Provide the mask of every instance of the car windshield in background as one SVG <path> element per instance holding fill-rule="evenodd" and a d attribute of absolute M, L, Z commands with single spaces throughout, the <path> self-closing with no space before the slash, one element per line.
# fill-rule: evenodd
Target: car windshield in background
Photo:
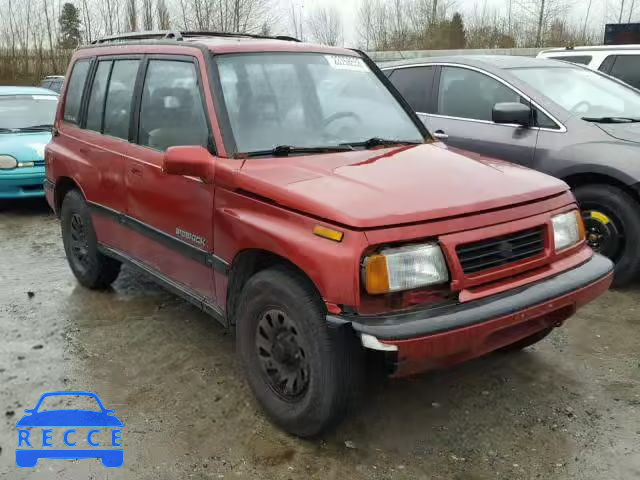
<path fill-rule="evenodd" d="M 279 146 L 302 148 L 329 147 L 363 144 L 373 138 L 414 143 L 423 142 L 422 134 L 399 103 L 362 60 L 357 57 L 311 53 L 261 53 L 225 55 L 217 58 L 224 98 L 238 152 L 267 152 Z"/>
<path fill-rule="evenodd" d="M 50 129 L 54 121 L 56 110 L 58 97 L 54 95 L 11 95 L 7 96 L 0 96 L 0 133 L 6 133 L 6 131 L 19 131 L 24 129 L 31 130 L 45 130 Z"/>
<path fill-rule="evenodd" d="M 517 68 L 511 70 L 520 80 L 530 85 L 559 105 L 579 117 L 593 120 L 619 118 L 623 120 L 640 118 L 640 93 L 615 81 L 589 70 L 567 66 L 569 67 L 538 68 Z"/>

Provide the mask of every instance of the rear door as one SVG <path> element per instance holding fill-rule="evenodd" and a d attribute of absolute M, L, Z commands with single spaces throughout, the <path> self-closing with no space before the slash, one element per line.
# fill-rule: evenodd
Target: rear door
<path fill-rule="evenodd" d="M 501 102 L 520 102 L 530 105 L 529 100 L 524 98 L 511 87 L 495 77 L 478 70 L 460 66 L 442 66 L 440 75 L 435 87 L 437 92 L 434 112 L 425 116 L 425 123 L 432 134 L 452 146 L 520 164 L 530 165 L 533 161 L 539 128 L 534 128 L 511 125 L 497 124 L 492 121 L 492 111 L 495 104 Z"/>
<path fill-rule="evenodd" d="M 199 145 L 213 150 L 210 139 L 210 129 L 204 102 L 203 78 L 206 73 L 203 60 L 192 56 L 162 55 L 149 55 L 146 59 L 138 81 L 135 118 L 132 133 L 133 141 L 127 153 L 126 163 L 127 221 L 134 232 L 130 246 L 131 253 L 148 267 L 167 278 L 178 283 L 190 293 L 214 303 L 213 268 L 213 212 L 214 186 L 197 178 L 163 174 L 162 167 L 165 151 L 172 146 Z"/>
<path fill-rule="evenodd" d="M 102 244 L 126 252 L 129 244 L 129 231 L 122 226 L 121 217 L 126 211 L 126 191 L 124 178 L 125 164 L 124 157 L 129 147 L 129 129 L 135 81 L 141 61 L 141 56 L 129 57 L 100 57 L 96 60 L 90 76 L 90 82 L 84 106 L 85 112 L 82 124 L 83 129 L 79 148 L 81 157 L 91 168 L 92 173 L 83 180 L 83 184 L 92 183 L 96 188 L 86 196 L 94 212 L 94 222 L 99 240 Z"/>

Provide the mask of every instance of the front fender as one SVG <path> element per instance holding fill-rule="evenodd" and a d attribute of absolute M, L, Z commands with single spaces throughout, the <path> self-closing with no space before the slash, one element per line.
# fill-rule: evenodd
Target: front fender
<path fill-rule="evenodd" d="M 596 174 L 610 177 L 626 185 L 632 185 L 640 182 L 640 148 L 632 144 L 623 144 L 615 142 L 592 142 L 570 146 L 546 158 L 540 168 L 560 178 L 564 178 L 580 174 Z"/>
<path fill-rule="evenodd" d="M 355 305 L 358 297 L 359 281 L 359 261 L 368 244 L 365 235 L 361 232 L 346 229 L 278 206 L 263 200 L 244 195 L 220 188 L 216 193 L 216 206 L 214 216 L 214 244 L 216 255 L 231 263 L 240 252 L 249 249 L 263 250 L 280 256 L 294 264 L 310 278 L 325 301 L 338 304 Z M 332 241 L 312 234 L 314 225 L 327 226 L 343 232 L 344 236 L 341 242 Z M 221 287 L 224 291 L 217 290 L 219 300 L 226 298 L 226 286 L 216 282 L 216 288 Z"/>

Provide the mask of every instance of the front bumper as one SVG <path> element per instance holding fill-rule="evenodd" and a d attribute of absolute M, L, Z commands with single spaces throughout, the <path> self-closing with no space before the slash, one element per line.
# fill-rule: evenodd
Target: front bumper
<path fill-rule="evenodd" d="M 382 350 L 397 350 L 398 368 L 395 375 L 405 375 L 452 364 L 482 355 L 520 340 L 546 328 L 559 325 L 573 314 L 576 309 L 599 296 L 608 289 L 613 278 L 613 263 L 601 255 L 595 254 L 592 258 L 580 266 L 539 282 L 479 300 L 395 314 L 377 316 L 339 315 L 327 315 L 327 321 L 336 324 L 350 324 L 354 330 L 368 339 L 370 345 L 380 342 Z"/>
<path fill-rule="evenodd" d="M 44 168 L 37 168 L 40 171 L 21 172 L 17 169 L 5 172 L 0 175 L 0 199 L 14 199 L 36 197 L 40 197 L 44 196 L 43 181 L 45 177 Z M 36 168 L 32 169 L 28 170 L 36 170 Z"/>

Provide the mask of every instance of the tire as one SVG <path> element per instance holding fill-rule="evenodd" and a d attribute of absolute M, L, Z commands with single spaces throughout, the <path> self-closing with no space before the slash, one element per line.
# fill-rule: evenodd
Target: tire
<path fill-rule="evenodd" d="M 81 193 L 75 189 L 66 194 L 63 200 L 61 211 L 61 224 L 63 243 L 67 259 L 71 269 L 80 284 L 90 289 L 104 289 L 110 286 L 117 277 L 121 267 L 120 262 L 104 255 L 98 251 L 98 244 L 89 209 Z"/>
<path fill-rule="evenodd" d="M 274 423 L 291 434 L 301 437 L 315 436 L 335 426 L 354 403 L 362 389 L 363 368 L 362 357 L 363 352 L 350 328 L 329 328 L 325 318 L 326 312 L 322 300 L 309 280 L 294 269 L 277 266 L 259 272 L 250 279 L 242 290 L 239 309 L 236 317 L 237 347 L 250 386 L 259 403 Z"/>
<path fill-rule="evenodd" d="M 593 185 L 581 186 L 575 189 L 574 193 L 582 211 L 586 226 L 588 243 L 597 251 L 609 257 L 615 264 L 615 274 L 613 284 L 616 287 L 626 286 L 635 280 L 640 272 L 640 204 L 620 188 L 608 185 Z M 612 238 L 617 241 L 612 243 L 608 241 L 604 244 L 589 240 L 594 235 L 600 239 L 599 232 L 608 239 Z"/>
<path fill-rule="evenodd" d="M 509 353 L 519 351 L 524 349 L 539 342 L 545 338 L 553 331 L 553 327 L 551 327 L 540 331 L 530 336 L 524 338 L 514 343 L 498 349 L 498 352 L 505 353 Z"/>

